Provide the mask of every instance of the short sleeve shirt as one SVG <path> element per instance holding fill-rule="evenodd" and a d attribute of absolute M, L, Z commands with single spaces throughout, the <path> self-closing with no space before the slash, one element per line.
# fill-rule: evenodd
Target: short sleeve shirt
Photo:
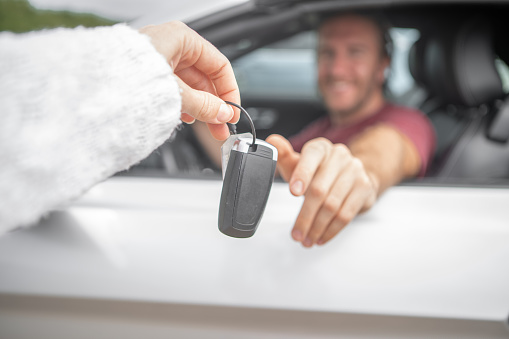
<path fill-rule="evenodd" d="M 435 150 L 436 144 L 436 137 L 434 129 L 430 121 L 421 111 L 408 107 L 387 103 L 377 112 L 371 116 L 357 123 L 344 126 L 332 126 L 330 118 L 327 116 L 319 119 L 313 122 L 299 133 L 289 139 L 296 152 L 300 152 L 305 143 L 313 138 L 323 137 L 329 140 L 333 143 L 342 143 L 348 145 L 354 138 L 360 134 L 368 127 L 382 123 L 392 126 L 408 138 L 414 145 L 420 157 L 421 163 L 421 170 L 419 176 L 424 176 Z"/>

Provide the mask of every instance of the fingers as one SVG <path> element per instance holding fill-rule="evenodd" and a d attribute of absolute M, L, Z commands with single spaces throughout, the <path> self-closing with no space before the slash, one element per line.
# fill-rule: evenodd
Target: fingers
<path fill-rule="evenodd" d="M 210 80 L 206 77 L 200 71 L 193 67 L 190 67 L 176 72 L 177 77 L 192 89 L 213 94 L 216 93 L 214 86 Z M 217 121 L 212 121 L 206 124 L 210 132 L 213 137 L 218 140 L 225 140 L 229 135 L 229 131 L 226 125 L 222 124 L 217 124 Z M 194 117 L 190 114 L 186 113 L 186 110 L 190 110 L 187 104 L 187 100 L 183 100 L 182 114 L 181 118 L 183 122 L 190 123 L 194 122 Z M 189 122 L 184 119 L 188 116 L 193 120 Z M 206 117 L 202 117 L 197 120 L 205 121 Z M 228 120 L 228 123 L 236 119 L 235 118 Z M 234 110 L 237 109 L 229 105 L 227 105 Z M 221 100 L 219 104 L 224 104 Z M 213 118 L 214 113 L 210 114 Z M 182 84 L 181 88 L 185 86 Z M 215 98 L 211 99 L 215 101 Z M 201 113 L 193 113 L 197 114 Z"/>
<path fill-rule="evenodd" d="M 234 116 L 234 112 L 231 106 L 228 105 L 214 95 L 204 91 L 199 91 L 191 88 L 185 83 L 178 78 L 179 85 L 182 90 L 182 112 L 187 114 L 180 117 L 185 122 L 192 122 L 192 118 L 209 123 L 209 129 L 214 138 L 221 140 L 226 139 L 229 135 L 228 129 L 225 123 L 232 120 Z"/>
<path fill-rule="evenodd" d="M 277 167 L 280 174 L 285 181 L 288 181 L 292 174 L 299 161 L 300 157 L 299 153 L 295 152 L 292 146 L 288 140 L 282 136 L 274 134 L 266 138 L 266 141 L 276 147 L 278 151 L 278 156 Z"/>
<path fill-rule="evenodd" d="M 229 101 L 240 104 L 240 94 L 233 70 L 231 65 L 227 58 L 214 46 L 204 39 L 195 34 L 193 40 L 199 45 L 193 48 L 200 51 L 197 58 L 195 60 L 193 53 L 188 53 L 191 55 L 189 59 L 194 62 L 192 63 L 195 68 L 206 76 L 212 83 L 218 96 L 225 101 Z M 240 115 L 240 111 L 236 110 L 236 114 L 232 122 L 235 123 L 238 121 Z M 184 60 L 183 65 L 187 64 L 187 60 Z M 192 44 L 190 44 L 185 46 L 191 48 Z"/>
<path fill-rule="evenodd" d="M 230 101 L 240 104 L 240 94 L 233 70 L 229 61 L 218 49 L 184 24 L 179 23 L 185 27 L 178 27 L 184 31 L 180 46 L 180 50 L 174 51 L 174 55 L 170 58 L 174 71 L 180 78 L 184 82 L 190 87 L 202 91 L 206 91 L 215 95 L 224 101 Z M 234 115 L 230 120 L 224 121 L 225 116 L 218 116 L 218 120 L 223 123 L 228 122 L 237 123 L 241 114 L 239 110 L 234 110 Z M 216 123 L 209 120 L 204 120 L 186 111 L 200 120 L 207 122 Z M 224 112 L 220 110 L 215 112 Z"/>
<path fill-rule="evenodd" d="M 330 240 L 335 236 L 346 226 L 350 223 L 359 212 L 364 205 L 366 198 L 369 194 L 368 190 L 360 189 L 353 189 L 347 197 L 342 205 L 336 214 L 334 218 L 320 237 L 316 242 L 319 246 L 324 244 Z M 313 237 L 312 243 L 315 243 L 315 237 Z"/>
<path fill-rule="evenodd" d="M 319 214 L 318 213 L 329 195 L 332 186 L 342 172 L 346 163 L 345 158 L 349 156 L 349 150 L 343 145 L 332 145 L 329 140 L 321 139 L 314 139 L 306 144 L 303 148 L 300 161 L 292 176 L 292 180 L 302 183 L 302 187 L 305 194 L 305 199 L 292 231 L 292 237 L 297 241 L 302 241 L 304 246 L 310 246 L 316 239 L 309 238 L 310 232 L 319 233 L 321 234 L 332 217 L 332 213 L 327 217 L 328 209 Z"/>
<path fill-rule="evenodd" d="M 343 145 L 333 145 L 328 141 L 316 138 L 304 146 L 300 160 L 291 177 L 290 186 L 293 180 L 301 181 L 305 199 L 292 231 L 292 237 L 297 241 L 302 242 L 303 246 L 310 247 L 316 244 L 322 245 L 331 239 L 342 229 L 364 208 L 371 206 L 376 196 L 376 192 L 373 185 L 360 160 L 352 156 L 348 148 Z"/>
<path fill-rule="evenodd" d="M 182 111 L 188 115 L 183 115 L 183 121 L 188 123 L 196 119 L 212 124 L 217 124 L 222 126 L 209 128 L 215 138 L 222 140 L 228 136 L 227 132 L 226 122 L 236 123 L 239 119 L 240 111 L 232 109 L 229 105 L 225 104 L 224 100 L 240 103 L 240 95 L 231 64 L 226 57 L 215 47 L 182 22 L 175 21 L 160 25 L 154 25 L 143 27 L 140 32 L 149 36 L 154 47 L 165 57 L 177 76 L 177 80 L 182 91 Z"/>
<path fill-rule="evenodd" d="M 230 135 L 230 132 L 226 124 L 220 124 L 222 125 L 208 123 L 207 126 L 212 136 L 217 140 L 223 140 L 227 139 Z"/>
<path fill-rule="evenodd" d="M 181 115 L 181 119 L 184 123 L 191 124 L 195 122 L 195 118 L 186 113 L 182 113 Z"/>
<path fill-rule="evenodd" d="M 353 220 L 360 210 L 366 204 L 366 199 L 372 188 L 362 172 L 362 165 L 359 160 L 353 159 L 349 166 L 340 175 L 334 184 L 329 194 L 320 208 L 307 236 L 307 244 L 310 246 L 317 244 L 322 245 L 328 241 Z"/>
<path fill-rule="evenodd" d="M 295 167 L 292 175 L 289 181 L 290 189 L 293 195 L 299 196 L 305 193 L 319 166 L 327 160 L 330 151 L 332 147 L 332 143 L 328 140 L 323 138 L 316 138 L 305 144 L 302 150 L 299 163 Z"/>
<path fill-rule="evenodd" d="M 295 240 L 302 241 L 305 246 L 311 246 L 317 242 L 337 213 L 353 186 L 356 175 L 356 173 L 349 164 L 349 157 L 348 150 L 342 144 L 341 147 L 335 147 L 332 151 L 327 162 L 321 168 L 308 188 L 301 212 L 296 221 L 292 234 Z M 296 240 L 295 234 L 298 230 L 302 237 Z M 303 216 L 307 213 L 307 217 Z"/>

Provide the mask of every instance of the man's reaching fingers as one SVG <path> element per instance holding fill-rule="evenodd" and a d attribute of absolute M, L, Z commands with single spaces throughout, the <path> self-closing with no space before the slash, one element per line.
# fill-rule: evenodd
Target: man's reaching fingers
<path fill-rule="evenodd" d="M 279 173 L 284 180 L 288 181 L 292 174 L 300 158 L 300 155 L 294 151 L 292 146 L 288 140 L 280 135 L 274 134 L 266 138 L 266 141 L 276 147 L 278 151 L 278 159 L 277 166 Z"/>
<path fill-rule="evenodd" d="M 327 159 L 332 147 L 332 145 L 330 141 L 324 138 L 318 138 L 312 140 L 304 145 L 300 156 L 300 160 L 294 170 L 289 182 L 291 193 L 297 196 L 305 194 L 307 189 L 320 165 Z"/>

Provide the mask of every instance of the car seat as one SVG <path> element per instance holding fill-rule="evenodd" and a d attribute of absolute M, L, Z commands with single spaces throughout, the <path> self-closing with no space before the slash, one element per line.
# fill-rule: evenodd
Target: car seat
<path fill-rule="evenodd" d="M 458 23 L 449 23 L 417 41 L 410 54 L 410 70 L 417 83 L 426 88 L 429 96 L 420 107 L 428 115 L 434 126 L 437 134 L 437 147 L 434 160 L 427 175 L 449 180 L 455 178 L 481 180 L 499 178 L 509 178 L 509 146 L 500 127 L 509 123 L 509 104 L 505 105 L 501 101 L 504 95 L 502 82 L 495 65 L 496 58 L 493 46 L 491 26 L 486 20 L 477 17 L 463 20 Z"/>

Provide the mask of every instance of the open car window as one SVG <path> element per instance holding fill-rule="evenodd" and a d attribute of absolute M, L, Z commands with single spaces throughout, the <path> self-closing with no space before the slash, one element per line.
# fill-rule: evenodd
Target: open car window
<path fill-rule="evenodd" d="M 233 61 L 232 63 L 241 93 L 243 98 L 273 98 L 279 100 L 293 100 L 297 99 L 320 100 L 319 94 L 316 85 L 316 41 L 317 37 L 315 31 L 305 31 L 283 40 L 258 49 Z M 387 81 L 392 101 L 404 103 L 406 99 L 405 95 L 415 87 L 415 82 L 409 70 L 408 59 L 409 50 L 414 42 L 419 38 L 420 34 L 418 30 L 410 28 L 392 28 L 390 32 L 394 47 L 392 62 Z M 408 104 L 418 104 L 412 102 Z"/>
<path fill-rule="evenodd" d="M 259 99 L 290 100 L 302 99 L 313 100 L 320 100 L 316 86 L 316 59 L 315 55 L 316 35 L 314 31 L 306 31 L 286 39 L 258 49 L 233 61 L 232 64 L 241 94 L 242 98 Z"/>
<path fill-rule="evenodd" d="M 417 7 L 388 13 L 395 26 L 390 32 L 393 42 L 392 64 L 387 79 L 387 97 L 390 101 L 422 110 L 432 121 L 438 137 L 437 150 L 426 178 L 412 181 L 412 184 L 455 185 L 506 185 L 509 177 L 507 142 L 495 140 L 489 135 L 509 87 L 509 73 L 506 65 L 509 53 L 502 53 L 497 60 L 473 60 L 479 57 L 498 55 L 489 43 L 500 35 L 497 24 L 486 30 L 486 24 L 475 19 L 477 10 L 472 6 L 470 14 L 450 20 L 443 14 L 452 9 L 443 7 L 444 11 L 432 27 L 424 18 L 432 13 L 428 9 Z M 309 27 L 296 29 L 294 33 L 284 33 L 294 27 L 298 27 L 294 17 L 280 24 L 276 19 L 253 14 L 249 29 L 244 36 L 237 32 L 227 29 L 227 21 L 221 22 L 221 27 L 205 28 L 202 33 L 218 46 L 222 52 L 230 58 L 241 92 L 242 104 L 252 115 L 260 140 L 275 132 L 289 138 L 326 112 L 316 86 L 316 33 Z M 220 169 L 212 165 L 189 126 L 184 126 L 174 139 L 152 154 L 148 160 L 129 172 L 148 173 L 154 168 L 164 176 L 190 175 L 197 177 L 220 176 Z M 411 70 L 412 52 L 416 45 L 424 41 L 425 46 L 418 58 L 423 58 L 420 67 L 430 73 L 428 81 L 416 77 Z M 461 39 L 475 43 L 470 51 L 475 56 L 462 59 L 466 52 L 451 50 L 451 46 L 463 46 L 453 39 Z M 488 74 L 490 83 L 484 91 L 482 82 L 475 83 L 477 79 L 483 79 Z M 240 119 L 238 131 L 249 131 L 248 123 Z M 478 93 L 468 94 L 465 89 L 474 88 L 481 94 L 482 100 L 472 99 L 478 97 Z M 281 29 L 271 34 L 266 33 L 272 28 L 264 29 L 268 24 Z M 449 59 L 436 61 L 432 53 Z M 478 69 L 482 70 L 479 75 L 467 73 Z M 502 82 L 503 91 L 497 88 L 497 81 Z M 484 36 L 475 38 L 476 31 Z M 477 51 L 482 51 L 483 56 L 475 55 Z M 444 65 L 433 65 L 439 61 Z"/>

